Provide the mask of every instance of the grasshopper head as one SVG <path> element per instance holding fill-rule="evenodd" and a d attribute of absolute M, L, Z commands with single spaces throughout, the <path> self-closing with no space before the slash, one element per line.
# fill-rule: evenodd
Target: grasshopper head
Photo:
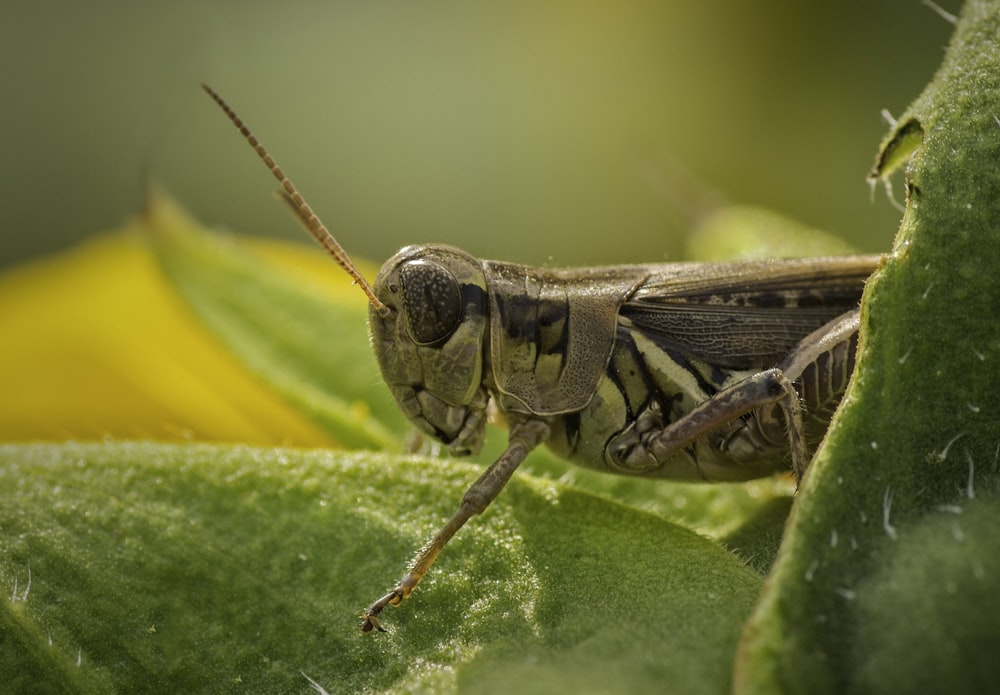
<path fill-rule="evenodd" d="M 384 378 L 404 413 L 424 432 L 447 444 L 453 454 L 478 452 L 483 442 L 487 396 L 483 383 L 483 343 L 486 327 L 486 283 L 481 263 L 461 250 L 440 246 L 407 246 L 384 264 L 374 284 L 374 293 L 389 310 L 380 310 L 373 304 L 369 312 L 373 347 Z"/>
<path fill-rule="evenodd" d="M 201 85 L 236 126 L 280 184 L 282 198 L 310 234 L 356 282 L 369 299 L 372 342 L 383 376 L 405 414 L 423 431 L 447 444 L 453 454 L 478 452 L 483 442 L 488 395 L 482 383 L 484 338 L 486 319 L 486 285 L 481 263 L 460 250 L 444 246 L 405 247 L 383 266 L 372 288 L 274 160 L 228 104 L 207 85 Z"/>

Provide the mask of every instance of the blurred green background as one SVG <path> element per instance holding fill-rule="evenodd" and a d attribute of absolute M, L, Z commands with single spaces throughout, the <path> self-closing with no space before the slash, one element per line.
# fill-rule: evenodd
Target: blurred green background
<path fill-rule="evenodd" d="M 730 202 L 768 206 L 845 237 L 863 251 L 888 250 L 900 215 L 880 191 L 872 198 L 864 179 L 886 127 L 879 110 L 899 114 L 931 78 L 953 27 L 918 0 L 852 0 L 836 3 L 766 0 L 568 2 L 353 1 L 79 2 L 8 3 L 0 22 L 3 164 L 0 168 L 0 266 L 43 254 L 115 225 L 140 207 L 146 178 L 162 184 L 206 223 L 306 241 L 289 215 L 270 195 L 276 185 L 197 84 L 206 80 L 230 100 L 353 254 L 379 261 L 406 243 L 438 241 L 458 244 L 479 256 L 534 263 L 652 262 L 677 256 L 689 211 L 677 199 L 677 172 L 686 172 Z M 958 2 L 942 0 L 945 9 L 958 12 Z"/>

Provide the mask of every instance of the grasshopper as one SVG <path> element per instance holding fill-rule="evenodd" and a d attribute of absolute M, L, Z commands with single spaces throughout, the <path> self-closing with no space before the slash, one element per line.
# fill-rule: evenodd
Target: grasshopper
<path fill-rule="evenodd" d="M 877 255 L 717 263 L 675 263 L 567 269 L 540 268 L 478 259 L 452 246 L 408 245 L 387 261 L 371 286 L 260 143 L 222 98 L 203 84 L 280 183 L 283 198 L 307 230 L 354 280 L 368 297 L 371 343 L 383 376 L 400 408 L 419 430 L 443 443 L 454 456 L 480 451 L 491 402 L 510 426 L 507 449 L 468 489 L 454 515 L 422 549 L 397 585 L 365 610 L 360 629 L 384 631 L 378 619 L 384 608 L 408 598 L 454 534 L 472 517 L 487 509 L 531 450 L 543 443 L 560 456 L 579 465 L 625 475 L 693 481 L 744 481 L 791 469 L 800 482 L 809 462 L 808 451 L 821 440 L 852 376 L 859 331 L 859 304 L 865 282 L 882 259 Z"/>

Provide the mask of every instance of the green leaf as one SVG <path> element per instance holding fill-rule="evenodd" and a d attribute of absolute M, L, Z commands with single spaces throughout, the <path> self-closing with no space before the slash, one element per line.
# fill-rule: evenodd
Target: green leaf
<path fill-rule="evenodd" d="M 351 448 L 395 448 L 407 425 L 381 379 L 368 343 L 365 303 L 359 291 L 322 294 L 294 276 L 272 266 L 246 248 L 219 235 L 207 234 L 161 197 L 149 206 L 144 222 L 152 247 L 163 270 L 197 315 L 225 345 L 255 373 L 330 432 L 340 442 Z M 330 273 L 342 272 L 331 263 Z"/>
<path fill-rule="evenodd" d="M 1000 415 L 993 402 L 1000 390 L 1000 337 L 998 333 L 1000 242 L 1000 2 L 967 2 L 939 74 L 886 137 L 873 177 L 885 177 L 908 153 L 906 212 L 894 251 L 869 283 L 863 306 L 863 332 L 858 369 L 845 402 L 801 490 L 778 561 L 744 637 L 737 672 L 737 692 L 994 692 L 1000 679 L 1000 605 L 993 590 L 1000 570 L 996 529 Z"/>
<path fill-rule="evenodd" d="M 842 239 L 821 230 L 811 228 L 769 209 L 757 207 L 730 205 L 714 209 L 703 216 L 686 240 L 685 257 L 701 261 L 749 258 L 810 257 L 855 253 L 855 249 Z"/>
<path fill-rule="evenodd" d="M 414 550 L 448 515 L 476 469 L 466 464 L 365 453 L 306 452 L 202 445 L 121 444 L 0 446 L 0 582 L 7 597 L 0 608 L 0 682 L 17 692 L 309 692 L 309 678 L 330 692 L 502 691 L 661 692 L 667 683 L 682 693 L 719 693 L 729 689 L 730 662 L 739 632 L 760 587 L 760 579 L 732 556 L 700 536 L 651 515 L 551 482 L 518 475 L 489 511 L 455 540 L 413 597 L 385 615 L 389 634 L 361 635 L 358 613 L 397 579 Z"/>

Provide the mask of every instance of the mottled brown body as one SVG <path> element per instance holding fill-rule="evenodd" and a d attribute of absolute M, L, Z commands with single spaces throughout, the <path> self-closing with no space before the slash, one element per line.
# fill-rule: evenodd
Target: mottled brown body
<path fill-rule="evenodd" d="M 541 421 L 550 429 L 545 443 L 559 455 L 583 466 L 628 475 L 704 481 L 747 480 L 794 466 L 800 474 L 806 465 L 790 450 L 785 422 L 775 403 L 730 415 L 668 452 L 652 443 L 657 433 L 680 424 L 698 406 L 768 370 L 777 369 L 792 382 L 804 417 L 803 436 L 807 446 L 819 442 L 847 384 L 853 367 L 860 295 L 879 257 L 867 256 L 707 264 L 686 263 L 557 270 L 478 260 L 455 248 L 440 246 L 408 247 L 387 262 L 375 284 L 375 293 L 388 307 L 399 305 L 399 313 L 371 317 L 375 348 L 384 376 L 406 413 L 423 431 L 448 445 L 456 453 L 477 451 L 482 442 L 486 403 L 491 399 L 509 422 Z M 453 283 L 453 316 L 426 345 L 414 345 L 404 297 L 409 295 L 405 269 L 438 275 L 435 288 Z M 426 319 L 441 293 L 421 303 L 421 319 Z"/>

